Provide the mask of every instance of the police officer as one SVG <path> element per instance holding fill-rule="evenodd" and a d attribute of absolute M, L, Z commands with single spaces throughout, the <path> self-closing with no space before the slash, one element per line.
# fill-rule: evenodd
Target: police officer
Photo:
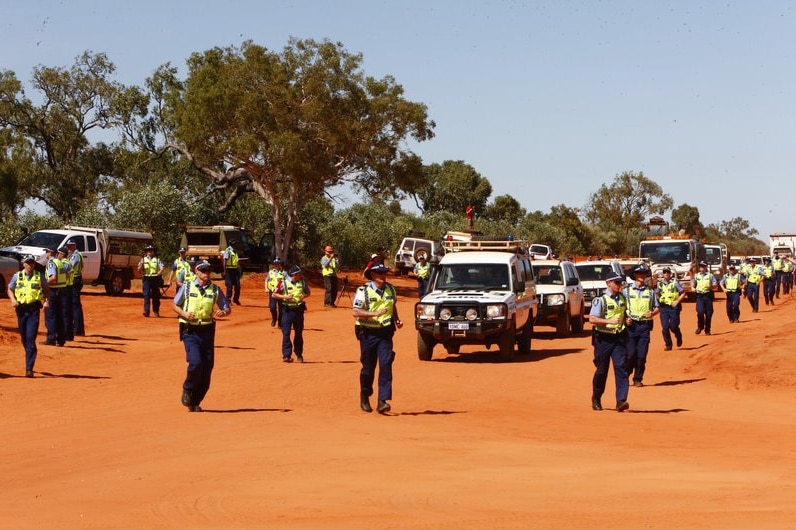
<path fill-rule="evenodd" d="M 220 317 L 230 315 L 231 311 L 228 301 L 219 288 L 210 281 L 211 264 L 205 260 L 196 265 L 196 278 L 185 281 L 173 299 L 173 309 L 179 316 L 180 338 L 184 345 L 188 366 L 182 394 L 181 403 L 192 412 L 202 411 L 200 405 L 209 389 L 214 363 L 215 316 Z M 214 315 L 214 306 L 219 307 Z"/>
<path fill-rule="evenodd" d="M 33 371 L 37 355 L 36 337 L 38 332 L 40 318 L 40 311 L 42 307 L 48 308 L 49 287 L 43 273 L 35 268 L 36 262 L 34 256 L 28 255 L 23 258 L 23 269 L 10 278 L 7 291 L 12 307 L 16 311 L 18 327 L 25 353 L 26 377 L 31 378 L 35 375 Z"/>
<path fill-rule="evenodd" d="M 741 292 L 744 287 L 742 278 L 735 265 L 729 265 L 729 271 L 722 278 L 719 283 L 722 289 L 726 294 L 726 311 L 730 323 L 735 323 L 739 322 L 740 312 L 740 306 Z"/>
<path fill-rule="evenodd" d="M 678 349 L 683 344 L 682 333 L 679 326 L 680 322 L 680 315 L 682 308 L 681 304 L 686 295 L 685 291 L 677 279 L 672 277 L 672 270 L 668 267 L 662 269 L 663 278 L 658 281 L 656 287 L 659 306 L 659 312 L 662 329 L 662 334 L 664 341 L 664 351 L 672 351 L 673 343 L 671 336 L 673 333 L 674 335 Z"/>
<path fill-rule="evenodd" d="M 47 339 L 42 344 L 63 346 L 67 339 L 65 327 L 66 323 L 65 308 L 67 297 L 66 289 L 70 267 L 69 262 L 57 257 L 58 252 L 52 248 L 48 248 L 45 253 L 48 260 L 45 270 L 50 291 L 48 305 L 45 309 L 45 325 L 47 329 Z M 59 255 L 65 255 L 64 251 Z"/>
<path fill-rule="evenodd" d="M 144 301 L 143 310 L 143 317 L 150 317 L 150 303 L 155 316 L 159 317 L 160 301 L 161 296 L 160 289 L 162 281 L 162 274 L 164 266 L 161 260 L 155 256 L 155 248 L 152 244 L 145 247 L 145 256 L 138 262 L 138 270 L 142 272 L 142 288 Z"/>
<path fill-rule="evenodd" d="M 184 283 L 195 280 L 196 278 L 195 268 L 198 262 L 197 257 L 192 257 L 187 260 L 188 268 L 181 268 L 177 276 L 176 281 L 178 288 L 179 289 Z"/>
<path fill-rule="evenodd" d="M 745 295 L 750 303 L 753 313 L 757 313 L 759 309 L 759 296 L 760 286 L 763 276 L 763 268 L 756 264 L 755 258 L 749 258 L 748 263 L 743 267 L 741 272 L 744 279 L 744 283 L 746 287 L 746 293 Z"/>
<path fill-rule="evenodd" d="M 616 391 L 616 410 L 621 412 L 630 408 L 627 401 L 629 386 L 628 375 L 626 367 L 627 355 L 626 343 L 627 339 L 626 325 L 628 321 L 627 314 L 627 300 L 621 292 L 625 278 L 618 274 L 613 274 L 606 280 L 607 288 L 602 296 L 593 298 L 588 321 L 593 325 L 594 366 L 596 367 L 592 383 L 592 410 L 602 410 L 601 399 L 606 387 L 609 365 L 613 363 Z"/>
<path fill-rule="evenodd" d="M 58 259 L 67 264 L 67 270 L 66 285 L 62 291 L 63 298 L 62 302 L 64 323 L 63 323 L 65 339 L 67 342 L 74 341 L 74 291 L 73 287 L 74 279 L 73 275 L 72 264 L 68 257 L 68 248 L 65 245 L 57 250 Z"/>
<path fill-rule="evenodd" d="M 172 277 L 176 279 L 177 288 L 181 287 L 182 283 L 180 279 L 182 273 L 183 278 L 185 275 L 184 271 L 189 271 L 191 267 L 189 260 L 186 256 L 187 254 L 187 250 L 181 247 L 178 252 L 179 254 L 177 258 L 173 262 L 171 266 L 171 271 L 169 280 L 169 284 Z"/>
<path fill-rule="evenodd" d="M 77 243 L 73 240 L 67 241 L 67 248 L 68 252 L 67 257 L 71 266 L 72 292 L 71 291 L 72 303 L 72 323 L 73 336 L 85 336 L 85 331 L 84 316 L 81 296 L 83 285 L 83 281 L 82 277 L 84 264 L 84 258 L 81 252 L 77 248 Z"/>
<path fill-rule="evenodd" d="M 766 255 L 763 259 L 763 264 L 762 268 L 763 274 L 763 291 L 765 303 L 767 305 L 774 305 L 775 287 L 775 270 L 771 262 L 771 258 Z"/>
<path fill-rule="evenodd" d="M 265 279 L 265 288 L 269 296 L 269 309 L 271 316 L 271 327 L 275 327 L 279 322 L 279 303 L 273 294 L 281 285 L 285 278 L 285 273 L 283 269 L 283 263 L 281 259 L 277 257 L 272 262 L 271 267 Z"/>
<path fill-rule="evenodd" d="M 384 415 L 392 409 L 388 401 L 392 399 L 392 384 L 393 376 L 392 367 L 395 356 L 393 349 L 393 336 L 396 329 L 400 329 L 403 325 L 398 315 L 396 303 L 397 297 L 395 288 L 386 281 L 386 275 L 390 269 L 380 262 L 365 271 L 365 277 L 371 281 L 357 289 L 353 302 L 353 316 L 356 320 L 356 335 L 360 342 L 360 407 L 365 412 L 373 412 L 369 398 L 372 394 L 377 363 L 379 371 L 377 412 Z"/>
<path fill-rule="evenodd" d="M 226 297 L 237 305 L 240 305 L 241 273 L 239 263 L 239 257 L 233 246 L 239 242 L 235 239 L 231 239 L 229 244 L 220 257 L 223 263 L 223 271 L 226 289 Z"/>
<path fill-rule="evenodd" d="M 711 335 L 711 324 L 713 312 L 713 289 L 717 284 L 715 276 L 707 270 L 708 266 L 706 262 L 700 260 L 699 265 L 699 271 L 695 274 L 693 279 L 695 288 L 696 296 L 697 328 L 695 332 L 698 336 L 704 329 L 706 335 Z"/>
<path fill-rule="evenodd" d="M 431 269 L 429 263 L 427 263 L 426 256 L 422 254 L 418 257 L 418 261 L 415 265 L 413 271 L 417 279 L 418 285 L 418 293 L 420 298 L 422 298 L 426 291 Z"/>
<path fill-rule="evenodd" d="M 325 291 L 324 300 L 324 307 L 336 307 L 337 288 L 338 284 L 337 271 L 340 265 L 339 255 L 335 254 L 332 246 L 328 245 L 324 248 L 325 255 L 320 260 Z"/>
<path fill-rule="evenodd" d="M 779 257 L 777 252 L 775 252 L 771 264 L 774 270 L 775 284 L 775 297 L 779 300 L 783 279 L 783 269 L 785 261 Z"/>
<path fill-rule="evenodd" d="M 634 283 L 625 289 L 624 294 L 627 300 L 627 314 L 629 318 L 627 329 L 627 371 L 633 378 L 633 386 L 642 387 L 650 341 L 650 336 L 653 326 L 655 316 L 659 313 L 658 302 L 654 291 L 647 283 L 647 279 L 650 275 L 650 271 L 645 265 L 639 265 L 632 270 Z"/>
<path fill-rule="evenodd" d="M 782 257 L 783 265 L 782 282 L 783 290 L 784 295 L 789 295 L 793 284 L 793 273 L 794 265 L 790 257 Z"/>
<path fill-rule="evenodd" d="M 310 288 L 303 278 L 303 270 L 297 265 L 293 265 L 289 271 L 288 275 L 279 287 L 274 291 L 273 296 L 281 302 L 281 315 L 279 321 L 283 336 L 282 341 L 282 352 L 283 362 L 292 362 L 292 355 L 294 351 L 298 362 L 303 362 L 304 340 L 303 342 L 304 313 L 306 309 L 305 299 L 310 295 Z M 291 342 L 291 328 L 295 333 Z"/>

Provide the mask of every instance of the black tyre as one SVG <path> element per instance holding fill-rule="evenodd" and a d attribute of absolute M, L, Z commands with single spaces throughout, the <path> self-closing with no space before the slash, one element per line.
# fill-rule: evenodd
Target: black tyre
<path fill-rule="evenodd" d="M 449 354 L 454 355 L 459 353 L 460 351 L 460 345 L 458 344 L 451 344 L 449 345 L 445 345 L 446 352 Z"/>
<path fill-rule="evenodd" d="M 571 325 L 571 329 L 573 333 L 582 333 L 584 329 L 584 313 L 585 309 L 584 305 L 582 305 L 579 312 L 578 316 L 572 320 Z"/>
<path fill-rule="evenodd" d="M 433 349 L 436 343 L 436 341 L 433 336 L 428 335 L 418 331 L 417 336 L 417 347 L 419 360 L 423 361 L 427 361 L 431 360 L 433 353 Z"/>
<path fill-rule="evenodd" d="M 515 324 L 512 322 L 509 329 L 503 333 L 500 337 L 498 345 L 499 345 L 499 352 L 501 360 L 505 362 L 511 361 L 513 359 L 515 350 L 516 335 Z"/>
<path fill-rule="evenodd" d="M 558 316 L 556 324 L 556 333 L 557 337 L 562 338 L 568 337 L 570 334 L 570 316 L 568 307 L 567 306 L 564 313 Z"/>
<path fill-rule="evenodd" d="M 531 344 L 533 332 L 533 319 L 531 315 L 529 315 L 528 319 L 522 329 L 521 335 L 517 339 L 517 347 L 518 353 L 525 354 L 529 354 L 531 351 Z"/>
<path fill-rule="evenodd" d="M 105 285 L 105 289 L 106 293 L 112 296 L 117 296 L 121 295 L 124 291 L 124 279 L 120 273 L 113 273 L 111 277 Z"/>

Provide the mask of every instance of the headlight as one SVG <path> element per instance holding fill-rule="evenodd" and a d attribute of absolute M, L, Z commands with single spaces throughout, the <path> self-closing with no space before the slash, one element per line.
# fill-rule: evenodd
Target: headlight
<path fill-rule="evenodd" d="M 486 310 L 486 315 L 488 319 L 505 318 L 506 314 L 506 306 L 502 304 L 497 305 L 487 305 Z"/>
<path fill-rule="evenodd" d="M 435 313 L 435 305 L 431 304 L 416 304 L 416 315 L 418 319 L 425 320 L 433 320 Z"/>
<path fill-rule="evenodd" d="M 465 316 L 467 320 L 471 321 L 476 320 L 477 316 L 478 318 L 478 313 L 476 309 L 472 308 L 471 308 L 466 311 L 466 315 Z"/>
<path fill-rule="evenodd" d="M 442 308 L 440 312 L 440 319 L 443 320 L 449 320 L 451 317 L 451 313 L 450 309 L 446 308 Z"/>
<path fill-rule="evenodd" d="M 551 306 L 559 305 L 563 305 L 566 297 L 562 294 L 551 294 L 546 296 L 546 305 Z"/>

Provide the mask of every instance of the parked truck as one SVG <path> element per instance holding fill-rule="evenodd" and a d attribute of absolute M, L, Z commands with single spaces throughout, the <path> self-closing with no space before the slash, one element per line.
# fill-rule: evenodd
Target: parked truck
<path fill-rule="evenodd" d="M 19 261 L 26 255 L 31 255 L 37 260 L 37 266 L 43 269 L 46 265 L 45 248 L 57 249 L 66 246 L 68 241 L 74 241 L 77 249 L 84 256 L 83 279 L 84 285 L 103 285 L 107 294 L 118 295 L 131 288 L 131 280 L 142 277 L 136 266 L 144 253 L 144 248 L 153 242 L 152 235 L 146 232 L 66 225 L 61 229 L 52 229 L 40 230 L 28 235 L 16 244 L 0 249 L 0 255 L 10 257 Z"/>
<path fill-rule="evenodd" d="M 673 275 L 680 283 L 689 297 L 695 296 L 693 276 L 698 270 L 698 262 L 706 260 L 706 253 L 704 244 L 690 237 L 686 234 L 669 235 L 669 224 L 660 217 L 652 217 L 646 227 L 646 239 L 640 242 L 639 251 L 639 258 L 648 264 L 652 272 L 653 280 L 662 277 L 662 270 L 667 267 L 672 270 Z"/>
<path fill-rule="evenodd" d="M 220 256 L 231 243 L 239 257 L 239 264 L 242 271 L 260 271 L 267 270 L 267 265 L 274 257 L 273 237 L 267 234 L 259 242 L 254 240 L 246 229 L 232 225 L 187 225 L 182 227 L 183 231 L 180 246 L 186 249 L 186 256 L 209 261 L 213 267 L 213 271 L 219 273 L 223 272 L 223 265 Z"/>
<path fill-rule="evenodd" d="M 777 232 L 770 235 L 770 255 L 778 254 L 781 257 L 785 256 L 790 257 L 796 256 L 796 233 Z"/>

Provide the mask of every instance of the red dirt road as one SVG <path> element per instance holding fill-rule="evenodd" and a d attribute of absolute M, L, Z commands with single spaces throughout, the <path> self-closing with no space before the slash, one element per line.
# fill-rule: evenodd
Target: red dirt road
<path fill-rule="evenodd" d="M 4 299 L 0 315 L 0 527 L 18 529 L 65 528 L 165 528 L 396 529 L 660 528 L 783 529 L 796 527 L 796 359 L 792 342 L 796 303 L 789 296 L 753 315 L 743 299 L 741 324 L 728 324 L 722 297 L 716 301 L 713 336 L 695 335 L 694 304 L 686 304 L 684 314 L 685 347 L 665 353 L 656 321 L 644 389 L 631 388 L 629 413 L 590 410 L 592 366 L 589 333 L 567 339 L 554 339 L 551 328 L 538 328 L 530 354 L 508 364 L 497 362 L 497 353 L 472 346 L 451 357 L 437 346 L 433 362 L 419 362 L 415 350 L 415 332 L 411 324 L 397 333 L 393 412 L 388 416 L 361 413 L 358 406 L 358 349 L 349 308 L 322 309 L 322 288 L 317 285 L 308 301 L 305 364 L 281 363 L 279 330 L 271 327 L 259 274 L 244 281 L 243 304 L 218 326 L 215 372 L 203 413 L 188 413 L 179 401 L 186 363 L 168 298 L 158 318 L 142 318 L 140 292 L 113 299 L 90 287 L 84 297 L 87 335 L 62 348 L 41 346 L 34 380 L 24 378 L 24 357 L 10 304 Z M 412 323 L 412 281 L 396 279 L 403 295 L 399 306 L 404 320 Z M 614 403 L 611 376 L 603 404 Z"/>

